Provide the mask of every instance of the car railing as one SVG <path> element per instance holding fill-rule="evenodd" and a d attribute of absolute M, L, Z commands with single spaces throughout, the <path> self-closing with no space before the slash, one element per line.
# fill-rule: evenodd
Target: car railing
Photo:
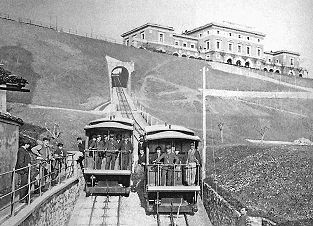
<path fill-rule="evenodd" d="M 167 164 L 157 163 L 155 164 L 150 164 L 146 165 L 147 180 L 147 184 L 153 186 L 200 186 L 200 165 L 195 163 L 187 164 Z"/>
<path fill-rule="evenodd" d="M 8 185 L 2 189 L 0 196 L 0 222 L 16 214 L 16 208 L 22 209 L 18 203 L 22 202 L 28 205 L 33 202 L 35 198 L 42 195 L 46 191 L 48 191 L 51 187 L 59 184 L 69 178 L 74 176 L 74 154 L 69 154 L 64 157 L 59 157 L 48 159 L 50 160 L 37 159 L 35 164 L 29 164 L 22 168 L 16 169 L 14 167 L 11 171 L 0 173 L 0 181 L 6 181 Z M 25 196 L 21 197 L 22 192 L 26 194 Z"/>
<path fill-rule="evenodd" d="M 118 150 L 107 150 L 87 149 L 89 150 L 85 150 L 85 160 L 84 167 L 87 169 L 99 170 L 112 169 L 109 164 L 112 157 L 112 155 L 116 155 L 113 158 L 115 158 L 114 165 L 114 170 L 131 170 L 132 168 L 132 153 L 130 152 Z"/>

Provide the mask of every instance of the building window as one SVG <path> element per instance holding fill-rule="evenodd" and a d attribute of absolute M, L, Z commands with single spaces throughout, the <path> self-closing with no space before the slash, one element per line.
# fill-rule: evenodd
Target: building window
<path fill-rule="evenodd" d="M 210 33 L 208 29 L 207 34 L 209 34 Z"/>
<path fill-rule="evenodd" d="M 262 55 L 261 54 L 261 50 L 259 48 L 257 51 L 258 56 Z"/>
<path fill-rule="evenodd" d="M 208 40 L 206 43 L 206 49 L 209 50 L 210 48 L 210 42 Z"/>
<path fill-rule="evenodd" d="M 191 48 L 195 48 L 195 45 L 193 44 L 191 44 Z"/>
<path fill-rule="evenodd" d="M 141 39 L 145 39 L 145 33 L 143 31 L 141 34 Z"/>
<path fill-rule="evenodd" d="M 250 37 L 247 37 L 247 40 L 250 40 Z"/>
<path fill-rule="evenodd" d="M 202 37 L 202 33 L 201 34 L 200 32 L 199 37 Z"/>
<path fill-rule="evenodd" d="M 229 43 L 228 49 L 230 50 L 228 51 L 232 51 L 232 43 Z"/>
<path fill-rule="evenodd" d="M 241 35 L 238 35 L 238 38 L 241 38 Z"/>
<path fill-rule="evenodd" d="M 217 34 L 221 33 L 219 32 L 221 31 L 217 30 Z"/>
<path fill-rule="evenodd" d="M 248 55 L 250 55 L 250 49 L 249 45 L 246 49 L 247 56 Z"/>
<path fill-rule="evenodd" d="M 241 53 L 241 45 L 238 45 L 238 53 Z"/>
<path fill-rule="evenodd" d="M 216 48 L 219 49 L 220 49 L 220 41 L 217 41 L 216 44 Z"/>
<path fill-rule="evenodd" d="M 163 33 L 159 33 L 159 42 L 164 42 L 164 34 Z"/>
<path fill-rule="evenodd" d="M 258 39 L 258 42 L 260 42 L 260 39 Z"/>
<path fill-rule="evenodd" d="M 135 35 L 132 36 L 133 39 L 136 39 L 137 37 L 136 33 Z"/>
<path fill-rule="evenodd" d="M 277 58 L 276 63 L 279 63 L 279 60 Z"/>
<path fill-rule="evenodd" d="M 232 33 L 229 33 L 229 36 L 232 36 Z"/>
<path fill-rule="evenodd" d="M 128 46 L 129 44 L 129 40 L 128 38 L 125 42 L 125 45 Z"/>
<path fill-rule="evenodd" d="M 183 47 L 187 47 L 187 43 L 183 43 Z"/>
<path fill-rule="evenodd" d="M 179 42 L 177 41 L 175 41 L 175 45 L 179 45 Z"/>
<path fill-rule="evenodd" d="M 290 65 L 293 66 L 294 64 L 294 59 L 292 57 L 290 60 Z"/>
<path fill-rule="evenodd" d="M 268 62 L 271 63 L 271 59 L 268 59 Z"/>

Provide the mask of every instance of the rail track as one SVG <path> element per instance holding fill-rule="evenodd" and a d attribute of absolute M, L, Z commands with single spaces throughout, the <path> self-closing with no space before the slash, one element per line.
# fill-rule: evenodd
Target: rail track
<path fill-rule="evenodd" d="M 136 120 L 134 116 L 131 108 L 129 102 L 128 104 L 127 98 L 122 87 L 115 87 L 119 103 L 119 109 L 121 112 L 122 116 L 132 119 L 134 122 L 134 127 L 136 132 L 140 135 L 140 134 L 144 134 L 144 130 Z M 135 136 L 138 141 L 139 139 L 140 138 Z M 118 80 L 119 82 L 119 79 Z"/>
<path fill-rule="evenodd" d="M 157 224 L 159 226 L 169 226 L 167 225 L 174 226 L 180 226 L 184 225 L 189 226 L 189 223 L 187 214 L 176 215 L 172 213 L 168 214 L 156 214 L 156 218 Z"/>
<path fill-rule="evenodd" d="M 122 197 L 120 196 L 94 196 L 90 215 L 88 224 L 89 226 L 96 225 L 115 225 L 120 226 L 120 213 L 121 207 L 120 209 Z"/>

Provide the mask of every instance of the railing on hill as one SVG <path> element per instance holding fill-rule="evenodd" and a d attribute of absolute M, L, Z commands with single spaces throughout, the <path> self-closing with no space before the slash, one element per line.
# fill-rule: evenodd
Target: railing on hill
<path fill-rule="evenodd" d="M 108 37 L 104 35 L 92 32 L 84 32 L 80 31 L 77 29 L 69 28 L 55 24 L 45 22 L 28 18 L 19 17 L 5 13 L 0 12 L 0 18 L 2 19 L 14 21 L 24 24 L 26 24 L 44 28 L 54 30 L 58 32 L 62 32 L 70 34 L 88 38 L 106 41 L 108 42 L 122 44 L 122 42 L 110 37 Z"/>
<path fill-rule="evenodd" d="M 28 166 L 18 169 L 13 168 L 13 170 L 6 172 L 0 174 L 0 181 L 6 180 L 9 178 L 11 182 L 11 188 L 5 189 L 9 191 L 4 194 L 0 194 L 0 224 L 9 217 L 13 217 L 16 213 L 18 208 L 19 210 L 25 206 L 17 203 L 24 203 L 28 205 L 34 201 L 37 197 L 42 195 L 44 192 L 48 191 L 51 187 L 59 184 L 75 175 L 75 165 L 74 154 L 69 154 L 68 156 L 64 157 L 53 158 L 47 161 L 40 159 L 36 159 L 37 163 L 33 164 L 28 164 Z"/>
<path fill-rule="evenodd" d="M 148 113 L 143 105 L 137 100 L 133 94 L 132 95 L 133 101 L 137 109 L 148 125 L 158 125 L 165 124 L 165 122 L 164 121 L 157 118 L 153 116 L 149 113 Z"/>

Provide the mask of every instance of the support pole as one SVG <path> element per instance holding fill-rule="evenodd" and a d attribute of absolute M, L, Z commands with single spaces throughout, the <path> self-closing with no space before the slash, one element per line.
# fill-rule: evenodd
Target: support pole
<path fill-rule="evenodd" d="M 203 113 L 203 142 L 202 159 L 202 179 L 203 181 L 206 177 L 206 149 L 207 145 L 206 140 L 206 113 L 205 98 L 206 80 L 206 74 L 205 76 L 206 67 L 203 67 L 203 86 L 202 91 Z"/>

